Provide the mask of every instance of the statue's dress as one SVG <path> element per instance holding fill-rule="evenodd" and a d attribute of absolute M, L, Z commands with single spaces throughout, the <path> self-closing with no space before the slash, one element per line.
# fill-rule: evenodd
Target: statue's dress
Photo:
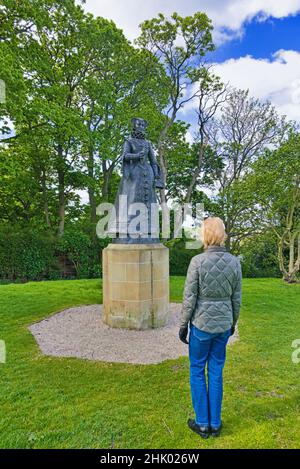
<path fill-rule="evenodd" d="M 137 138 L 131 137 L 125 141 L 122 156 L 122 168 L 123 176 L 121 181 L 119 187 L 115 202 L 116 220 L 116 230 L 117 238 L 122 237 L 125 242 L 137 242 L 128 235 L 128 226 L 131 220 L 137 217 L 139 214 L 134 206 L 131 214 L 130 208 L 132 204 L 143 203 L 147 208 L 146 221 L 143 217 L 144 222 L 139 225 L 140 237 L 151 239 L 151 204 L 155 204 L 158 209 L 155 187 L 155 178 L 159 173 L 160 170 L 152 147 L 150 142 L 142 138 Z M 127 196 L 127 201 L 128 211 L 126 212 L 120 203 L 119 195 Z M 139 154 L 142 150 L 144 154 L 142 161 Z M 152 236 L 153 240 L 157 237 L 153 236 L 153 226 L 152 228 Z M 147 227 L 145 233 L 145 225 Z"/>

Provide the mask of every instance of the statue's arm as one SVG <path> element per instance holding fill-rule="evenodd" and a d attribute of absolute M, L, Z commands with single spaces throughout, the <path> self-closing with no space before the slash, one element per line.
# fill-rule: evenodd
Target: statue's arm
<path fill-rule="evenodd" d="M 155 177 L 159 177 L 159 173 L 160 169 L 158 164 L 156 158 L 153 148 L 150 142 L 149 143 L 149 155 L 150 163 L 153 169 L 154 175 Z"/>
<path fill-rule="evenodd" d="M 139 160 L 140 158 L 140 154 L 131 153 L 131 146 L 128 140 L 126 140 L 124 144 L 122 157 L 124 161 L 129 162 L 135 160 Z"/>

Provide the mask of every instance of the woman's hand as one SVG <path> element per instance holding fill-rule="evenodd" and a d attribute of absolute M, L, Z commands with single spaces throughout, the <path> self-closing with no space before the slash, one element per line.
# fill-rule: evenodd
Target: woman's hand
<path fill-rule="evenodd" d="M 188 326 L 184 327 L 181 327 L 179 331 L 179 338 L 183 343 L 188 344 L 187 338 L 188 332 Z"/>

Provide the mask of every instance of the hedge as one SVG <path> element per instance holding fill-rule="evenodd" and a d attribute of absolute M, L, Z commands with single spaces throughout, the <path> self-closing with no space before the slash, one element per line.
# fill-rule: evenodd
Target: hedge
<path fill-rule="evenodd" d="M 110 239 L 102 240 L 90 236 L 89 232 L 77 226 L 72 226 L 67 229 L 62 237 L 58 238 L 51 232 L 28 228 L 24 229 L 18 226 L 0 225 L 0 282 L 22 282 L 32 280 L 47 280 L 69 278 L 96 278 L 102 276 L 101 251 L 111 241 Z M 274 240 L 267 239 L 253 240 L 244 245 L 242 251 L 243 256 L 242 266 L 244 277 L 275 277 L 280 276 L 276 256 L 276 244 Z M 171 240 L 164 243 L 169 248 L 170 268 L 170 275 L 185 276 L 192 257 L 199 254 L 202 250 L 186 249 L 184 244 L 185 240 Z"/>

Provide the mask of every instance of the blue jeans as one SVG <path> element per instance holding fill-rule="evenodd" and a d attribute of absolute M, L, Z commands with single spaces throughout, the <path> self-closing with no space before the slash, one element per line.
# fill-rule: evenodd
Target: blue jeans
<path fill-rule="evenodd" d="M 226 347 L 231 331 L 230 329 L 223 333 L 210 333 L 202 331 L 191 324 L 190 330 L 189 341 L 190 377 L 190 381 L 192 402 L 196 417 L 196 424 L 203 426 L 211 426 L 217 429 L 221 424 L 221 413 L 223 390 L 223 368 L 225 363 L 226 353 Z M 207 363 L 208 386 L 206 382 L 205 370 Z"/>

